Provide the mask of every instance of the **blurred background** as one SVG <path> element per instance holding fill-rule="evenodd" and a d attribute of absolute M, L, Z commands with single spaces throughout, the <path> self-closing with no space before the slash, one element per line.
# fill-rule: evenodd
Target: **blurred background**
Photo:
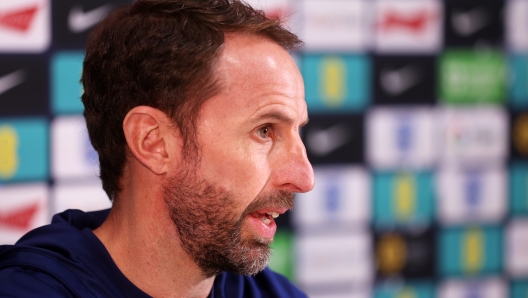
<path fill-rule="evenodd" d="M 297 196 L 295 209 L 280 219 L 270 267 L 283 273 L 312 297 L 479 298 L 528 297 L 528 0 L 250 0 L 250 4 L 265 10 L 268 15 L 287 17 L 287 25 L 305 41 L 304 50 L 293 55 L 304 77 L 310 121 L 301 133 L 315 171 L 316 185 L 312 192 Z M 99 185 L 97 156 L 88 139 L 79 98 L 83 91 L 79 83 L 86 39 L 93 27 L 118 4 L 124 4 L 128 0 L 1 0 L 0 5 L 0 244 L 13 243 L 27 231 L 50 221 L 52 214 L 71 208 L 94 210 L 112 206 Z"/>

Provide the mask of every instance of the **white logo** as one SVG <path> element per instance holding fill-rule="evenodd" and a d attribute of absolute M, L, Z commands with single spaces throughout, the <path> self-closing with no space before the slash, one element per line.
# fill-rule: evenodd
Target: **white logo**
<path fill-rule="evenodd" d="M 319 156 L 323 156 L 328 154 L 334 151 L 348 142 L 349 140 L 346 127 L 341 124 L 337 124 L 327 129 L 322 129 L 314 128 L 307 132 L 307 144 L 313 154 Z"/>
<path fill-rule="evenodd" d="M 98 173 L 98 164 L 95 152 L 86 154 L 87 148 L 89 145 L 85 122 L 82 116 L 63 116 L 54 118 L 51 124 L 51 141 L 52 155 L 51 172 L 56 182 L 61 182 L 73 178 L 96 178 Z"/>
<path fill-rule="evenodd" d="M 0 77 L 0 95 L 17 86 L 18 85 L 22 84 L 25 80 L 26 75 L 25 74 L 25 70 L 21 69 L 19 70 L 11 73 Z"/>
<path fill-rule="evenodd" d="M 493 107 L 483 107 L 479 108 L 446 108 L 443 112 L 441 128 L 443 137 L 443 155 L 444 163 L 473 166 L 487 164 L 501 163 L 506 159 L 508 148 L 508 119 L 506 113 L 501 109 Z"/>
<path fill-rule="evenodd" d="M 300 32 L 306 44 L 306 49 L 318 51 L 335 50 L 364 50 L 369 46 L 371 37 L 367 30 L 369 18 L 369 8 L 372 4 L 367 1 L 350 0 L 346 1 L 336 0 L 326 0 L 324 1 L 312 0 L 303 1 L 302 10 L 299 14 L 304 18 L 298 22 L 303 25 Z"/>
<path fill-rule="evenodd" d="M 507 2 L 505 17 L 506 33 L 508 44 L 514 52 L 524 52 L 528 51 L 528 34 L 526 34 L 526 28 L 528 28 L 528 1 L 522 0 L 511 0 Z"/>
<path fill-rule="evenodd" d="M 493 278 L 484 278 L 477 280 L 463 280 L 455 279 L 443 282 L 438 288 L 436 297 L 439 298 L 466 297 L 492 298 L 497 297 L 509 297 L 509 288 L 501 278 L 491 277 Z M 512 254 L 506 254 L 508 257 Z"/>
<path fill-rule="evenodd" d="M 309 285 L 338 283 L 343 284 L 361 284 L 370 283 L 374 276 L 373 267 L 372 244 L 371 235 L 360 229 L 347 233 L 345 237 L 331 233 L 317 234 L 304 233 L 300 236 L 295 238 L 296 256 L 299 261 L 295 263 L 296 280 L 300 283 Z M 351 297 L 351 295 L 344 295 L 341 297 Z"/>
<path fill-rule="evenodd" d="M 505 255 L 506 257 L 505 266 L 510 275 L 514 277 L 526 277 L 528 274 L 528 255 L 525 253 L 528 249 L 528 220 L 524 219 L 516 219 L 511 221 L 506 231 L 506 251 L 509 252 Z"/>
<path fill-rule="evenodd" d="M 501 167 L 488 167 L 483 171 L 464 170 L 456 166 L 450 166 L 445 164 L 436 172 L 436 184 L 438 187 L 437 195 L 439 199 L 437 204 L 439 218 L 442 223 L 449 224 L 488 223 L 492 223 L 501 221 L 507 212 L 507 203 L 503 198 L 507 196 L 507 192 L 508 184 L 506 176 L 506 171 Z"/>
<path fill-rule="evenodd" d="M 491 22 L 489 16 L 483 8 L 478 7 L 469 11 L 463 12 L 457 11 L 453 11 L 451 20 L 454 30 L 460 35 L 465 36 L 469 36 L 475 33 L 485 27 Z"/>
<path fill-rule="evenodd" d="M 410 108 L 378 107 L 369 112 L 366 119 L 366 152 L 368 161 L 372 168 L 379 169 L 399 169 L 403 168 L 418 169 L 429 169 L 436 164 L 438 153 L 438 142 L 436 113 L 434 109 L 426 108 Z"/>
<path fill-rule="evenodd" d="M 389 94 L 394 96 L 399 95 L 404 92 L 408 90 L 412 87 L 416 85 L 420 82 L 419 72 L 417 68 L 411 65 L 395 70 L 382 70 L 380 79 L 382 88 Z"/>
<path fill-rule="evenodd" d="M 311 192 L 295 195 L 300 199 L 296 201 L 295 210 L 293 214 L 293 223 L 300 229 L 307 229 L 311 231 L 315 228 L 319 229 L 325 226 L 329 226 L 334 227 L 336 223 L 346 225 L 350 224 L 355 225 L 360 225 L 370 223 L 371 212 L 370 193 L 371 186 L 370 173 L 363 167 L 341 165 L 337 166 L 314 166 L 315 181 L 319 181 Z"/>
<path fill-rule="evenodd" d="M 74 6 L 70 11 L 68 18 L 68 24 L 71 31 L 75 33 L 79 33 L 85 31 L 94 26 L 104 18 L 112 9 L 112 4 L 107 4 L 97 8 L 84 12 L 80 6 Z"/>

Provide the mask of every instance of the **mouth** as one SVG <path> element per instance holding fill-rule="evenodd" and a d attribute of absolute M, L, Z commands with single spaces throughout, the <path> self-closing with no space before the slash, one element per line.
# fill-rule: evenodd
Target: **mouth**
<path fill-rule="evenodd" d="M 263 214 L 257 214 L 262 217 L 260 218 L 264 224 L 268 224 L 267 225 L 271 223 L 271 221 L 279 216 L 279 213 L 275 212 L 268 212 L 268 213 L 261 215 Z"/>
<path fill-rule="evenodd" d="M 263 209 L 255 212 L 249 215 L 260 219 L 265 225 L 270 224 L 273 220 L 277 218 L 282 214 L 283 214 L 287 211 L 283 208 L 274 208 L 276 209 L 270 208 L 274 210 L 272 210 L 268 211 Z"/>
<path fill-rule="evenodd" d="M 274 219 L 278 218 L 280 215 L 285 213 L 289 209 L 285 208 L 275 208 L 271 207 L 273 208 L 268 208 L 259 210 L 249 214 L 247 218 L 249 219 L 250 225 L 253 231 L 259 236 L 266 239 L 273 239 L 277 227 Z"/>

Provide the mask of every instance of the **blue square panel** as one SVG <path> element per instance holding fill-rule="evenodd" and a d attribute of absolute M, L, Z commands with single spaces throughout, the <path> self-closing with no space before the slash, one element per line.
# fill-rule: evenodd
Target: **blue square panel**
<path fill-rule="evenodd" d="M 83 113 L 84 107 L 80 98 L 83 93 L 83 89 L 80 81 L 84 56 L 84 54 L 80 52 L 59 52 L 53 56 L 51 64 L 51 70 L 52 74 L 51 79 L 52 105 L 52 112 L 57 115 Z"/>
<path fill-rule="evenodd" d="M 374 223 L 376 227 L 386 227 L 417 224 L 426 225 L 433 221 L 434 211 L 434 190 L 431 172 L 379 172 L 374 174 L 373 189 L 373 201 Z"/>
<path fill-rule="evenodd" d="M 301 64 L 301 68 L 305 84 L 306 99 L 309 112 L 316 113 L 341 113 L 364 110 L 370 98 L 371 86 L 370 81 L 371 73 L 371 66 L 369 58 L 365 55 L 305 55 L 302 59 Z"/>
<path fill-rule="evenodd" d="M 378 298 L 431 298 L 435 297 L 434 292 L 434 288 L 431 282 L 421 281 L 423 282 L 416 282 L 403 284 L 399 283 L 389 284 L 383 284 L 375 286 L 373 298 Z"/>
<path fill-rule="evenodd" d="M 511 83 L 510 90 L 510 102 L 511 106 L 518 108 L 528 108 L 528 56 L 516 55 L 510 58 Z"/>
<path fill-rule="evenodd" d="M 47 120 L 36 118 L 34 119 L 0 119 L 0 182 L 9 181 L 44 180 L 48 178 L 49 172 L 48 158 L 49 156 L 48 125 Z"/>
<path fill-rule="evenodd" d="M 510 210 L 513 215 L 528 215 L 528 162 L 515 162 L 510 165 L 509 191 L 510 203 Z"/>
<path fill-rule="evenodd" d="M 438 254 L 437 268 L 442 276 L 476 276 L 501 273 L 502 268 L 502 231 L 500 227 L 496 226 L 489 226 L 485 227 L 477 226 L 448 228 L 440 231 L 437 242 L 438 246 L 437 250 Z"/>

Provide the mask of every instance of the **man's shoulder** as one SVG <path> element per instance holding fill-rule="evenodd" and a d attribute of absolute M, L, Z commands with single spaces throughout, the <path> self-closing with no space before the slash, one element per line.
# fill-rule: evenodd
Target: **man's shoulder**
<path fill-rule="evenodd" d="M 32 269 L 28 267 L 11 266 L 13 267 L 0 268 L 0 297 L 38 297 L 44 294 L 48 297 L 79 297 L 73 292 L 58 279 L 55 277 L 47 273 L 37 269 Z"/>
<path fill-rule="evenodd" d="M 50 297 L 92 297 L 94 296 L 86 286 L 77 272 L 67 263 L 67 259 L 57 251 L 50 250 L 40 247 L 35 247 L 24 245 L 5 245 L 0 247 L 0 297 L 8 296 L 11 297 L 36 297 L 44 293 Z"/>
<path fill-rule="evenodd" d="M 91 230 L 107 213 L 87 213 L 72 210 L 56 215 L 51 224 L 36 229 L 26 234 L 14 245 L 8 245 L 0 246 L 0 297 L 37 297 L 42 295 L 31 295 L 32 291 L 43 289 L 40 293 L 50 293 L 49 297 L 146 297 L 146 295 L 129 282 L 119 270 L 104 247 Z"/>
<path fill-rule="evenodd" d="M 302 292 L 285 277 L 267 268 L 266 267 L 263 271 L 254 276 L 246 276 L 225 272 L 218 276 L 215 282 L 212 293 L 212 298 L 223 297 L 259 297 L 263 298 L 270 297 L 284 298 L 297 297 L 308 297 Z"/>
<path fill-rule="evenodd" d="M 33 230 L 24 235 L 15 245 L 0 245 L 0 296 L 19 297 L 37 297 L 45 293 L 50 297 L 94 297 L 83 277 L 88 273 L 88 266 L 84 266 L 90 253 L 94 246 L 81 230 L 69 223 L 64 217 L 81 212 L 72 210 L 54 217 L 52 224 L 46 225 Z"/>

